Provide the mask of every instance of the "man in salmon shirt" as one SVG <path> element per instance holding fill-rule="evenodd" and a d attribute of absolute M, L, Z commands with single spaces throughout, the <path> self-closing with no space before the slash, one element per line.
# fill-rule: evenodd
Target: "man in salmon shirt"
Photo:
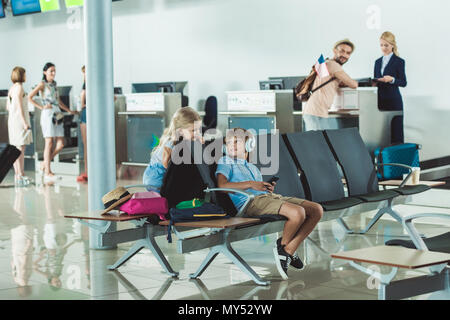
<path fill-rule="evenodd" d="M 355 89 L 358 87 L 358 82 L 354 80 L 343 70 L 342 65 L 346 63 L 349 59 L 354 50 L 354 44 L 347 38 L 336 43 L 333 50 L 334 54 L 333 59 L 327 59 L 325 63 L 327 67 L 329 75 L 324 77 L 316 76 L 313 84 L 312 89 L 316 88 L 333 78 L 336 78 L 311 94 L 303 110 L 304 131 L 315 130 L 338 129 L 339 127 L 335 118 L 329 118 L 328 112 L 340 87 L 349 87 Z"/>

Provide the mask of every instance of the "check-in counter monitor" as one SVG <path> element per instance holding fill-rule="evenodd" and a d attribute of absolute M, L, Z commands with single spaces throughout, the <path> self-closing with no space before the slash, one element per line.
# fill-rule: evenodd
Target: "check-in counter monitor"
<path fill-rule="evenodd" d="M 293 122 L 292 111 L 293 98 L 291 90 L 263 90 L 259 91 L 235 91 L 227 93 L 227 111 L 220 111 L 219 115 L 227 117 L 228 128 L 240 127 L 246 129 L 253 129 L 258 133 L 259 130 L 265 130 L 269 132 L 274 129 L 279 129 L 281 133 L 293 132 L 294 128 Z"/>
<path fill-rule="evenodd" d="M 402 111 L 381 111 L 378 107 L 378 98 L 377 87 L 360 87 L 356 89 L 344 88 L 339 89 L 329 110 L 329 117 L 335 119 L 336 124 L 336 128 L 341 128 L 358 127 L 362 138 L 371 154 L 378 147 L 383 146 L 387 146 L 391 144 L 391 122 L 394 117 L 402 114 Z M 295 131 L 304 131 L 302 119 L 302 111 L 293 111 Z"/>
<path fill-rule="evenodd" d="M 183 107 L 189 105 L 188 90 L 188 81 L 170 81 L 168 82 L 162 82 L 140 83 L 132 83 L 132 93 L 154 93 L 158 92 L 171 93 L 177 92 L 181 93 L 182 103 Z"/>
<path fill-rule="evenodd" d="M 150 154 L 152 150 L 159 142 L 159 140 L 165 128 L 169 123 L 177 109 L 181 107 L 182 103 L 182 98 L 181 93 L 177 92 L 171 93 L 160 93 L 134 93 L 125 95 L 126 103 L 126 111 L 117 113 L 121 116 L 126 118 L 127 158 L 122 164 L 129 165 L 146 166 L 150 160 Z"/>
<path fill-rule="evenodd" d="M 283 81 L 283 87 L 279 89 L 288 90 L 292 90 L 293 98 L 293 109 L 297 111 L 301 111 L 302 109 L 302 102 L 297 99 L 295 95 L 295 89 L 300 82 L 306 78 L 306 76 L 282 76 L 278 77 L 271 77 L 267 78 L 270 80 L 274 80 L 278 79 Z M 262 87 L 261 90 L 263 90 Z"/>

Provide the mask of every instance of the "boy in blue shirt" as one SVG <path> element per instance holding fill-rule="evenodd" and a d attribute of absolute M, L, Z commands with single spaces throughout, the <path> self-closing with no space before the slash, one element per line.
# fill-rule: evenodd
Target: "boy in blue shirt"
<path fill-rule="evenodd" d="M 226 155 L 220 159 L 215 173 L 219 188 L 228 188 L 241 189 L 256 195 L 246 210 L 246 215 L 255 216 L 267 214 L 280 214 L 287 218 L 284 228 L 282 237 L 278 239 L 274 248 L 275 261 L 279 272 L 283 279 L 288 279 L 287 270 L 289 265 L 301 270 L 304 266 L 301 260 L 295 252 L 302 242 L 312 231 L 320 220 L 323 214 L 323 210 L 320 204 L 293 197 L 285 197 L 273 193 L 275 183 L 271 184 L 263 181 L 261 173 L 257 167 L 248 161 L 248 140 L 253 138 L 249 132 L 241 128 L 235 128 L 228 131 L 225 139 L 226 147 Z M 231 199 L 238 211 L 243 206 L 247 196 L 229 193 Z"/>

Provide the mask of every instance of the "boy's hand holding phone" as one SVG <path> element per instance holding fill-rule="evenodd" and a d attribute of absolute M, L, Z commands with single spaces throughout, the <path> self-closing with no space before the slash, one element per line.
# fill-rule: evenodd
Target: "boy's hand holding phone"
<path fill-rule="evenodd" d="M 276 184 L 276 181 L 280 180 L 278 176 L 272 176 L 267 183 L 271 185 L 267 186 L 266 187 L 267 191 L 272 192 L 274 191 L 274 188 Z"/>
<path fill-rule="evenodd" d="M 260 191 L 270 191 L 270 187 L 271 188 L 273 192 L 273 186 L 267 182 L 261 181 L 249 181 L 250 183 L 250 187 L 255 190 Z"/>

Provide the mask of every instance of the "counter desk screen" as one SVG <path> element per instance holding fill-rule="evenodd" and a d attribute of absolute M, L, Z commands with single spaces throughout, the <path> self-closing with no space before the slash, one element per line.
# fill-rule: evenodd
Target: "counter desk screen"
<path fill-rule="evenodd" d="M 260 90 L 282 90 L 285 88 L 284 83 L 285 82 L 281 79 L 269 79 L 271 80 L 267 80 L 259 81 Z"/>
<path fill-rule="evenodd" d="M 0 18 L 5 18 L 5 12 L 4 10 L 3 3 L 4 2 L 0 1 Z"/>
<path fill-rule="evenodd" d="M 177 92 L 176 84 L 174 83 L 170 82 L 168 83 L 133 83 L 132 86 L 132 93 L 142 93 L 161 92 Z"/>
<path fill-rule="evenodd" d="M 275 80 L 279 79 L 283 80 L 284 88 L 285 89 L 292 89 L 296 88 L 297 84 L 302 80 L 306 78 L 306 76 L 292 76 L 284 77 L 279 76 L 275 77 L 269 77 L 268 80 Z"/>
<path fill-rule="evenodd" d="M 358 83 L 358 87 L 372 87 L 373 83 L 374 83 L 372 78 L 368 77 L 366 78 L 361 78 L 355 79 Z"/>
<path fill-rule="evenodd" d="M 41 12 L 41 8 L 39 0 L 11 0 L 11 6 L 13 15 L 15 16 L 34 13 L 38 13 Z"/>

